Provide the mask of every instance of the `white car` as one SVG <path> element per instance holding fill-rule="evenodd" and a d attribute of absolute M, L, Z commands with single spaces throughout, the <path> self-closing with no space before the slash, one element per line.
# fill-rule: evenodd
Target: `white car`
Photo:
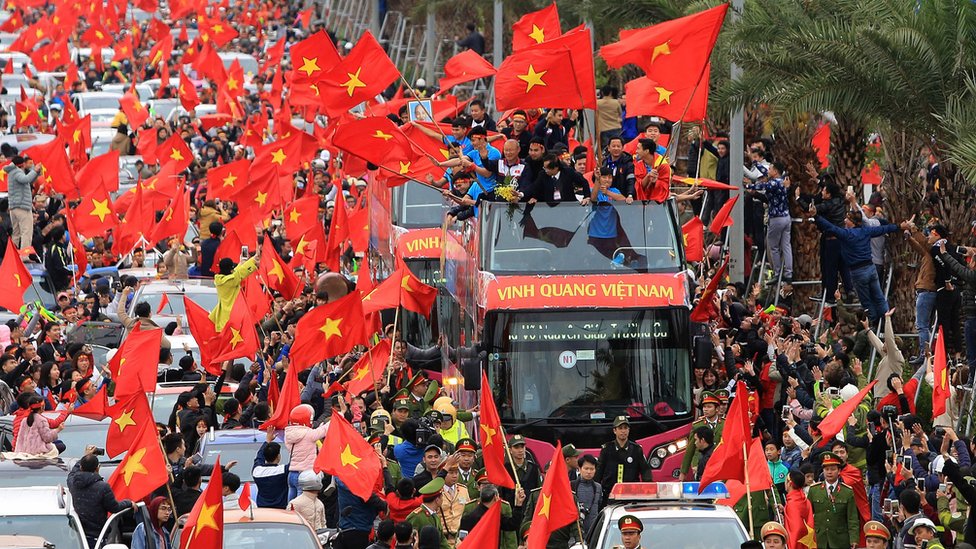
<path fill-rule="evenodd" d="M 72 102 L 82 118 L 90 111 L 98 109 L 111 109 L 117 112 L 120 107 L 119 101 L 122 99 L 122 93 L 101 92 L 83 92 L 77 93 L 71 96 Z"/>
<path fill-rule="evenodd" d="M 93 126 L 91 132 L 91 144 L 92 142 L 91 153 L 92 157 L 99 156 L 108 152 L 112 140 L 117 133 L 117 130 L 108 126 Z"/>
<path fill-rule="evenodd" d="M 171 322 L 182 319 L 183 328 L 187 328 L 183 296 L 188 297 L 208 312 L 216 306 L 218 300 L 215 286 L 212 279 L 192 279 L 188 280 L 154 280 L 141 284 L 137 289 L 130 307 L 130 316 L 137 302 L 148 301 L 152 311 L 151 319 L 159 326 L 164 327 Z M 174 342 L 173 346 L 174 354 L 178 345 Z"/>
<path fill-rule="evenodd" d="M 135 88 L 140 102 L 144 103 L 154 98 L 154 92 L 152 88 L 144 83 L 138 83 Z M 102 93 L 116 93 L 123 95 L 129 91 L 131 84 L 123 84 L 104 84 L 102 88 Z"/>

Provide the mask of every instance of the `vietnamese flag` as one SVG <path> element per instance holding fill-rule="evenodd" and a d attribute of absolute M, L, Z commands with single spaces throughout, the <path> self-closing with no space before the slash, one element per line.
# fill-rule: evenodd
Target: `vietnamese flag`
<path fill-rule="evenodd" d="M 731 215 L 733 208 L 739 197 L 737 194 L 726 201 L 726 202 L 716 214 L 709 227 L 710 232 L 711 232 L 717 236 L 721 234 L 722 230 L 726 227 L 731 227 L 734 223 Z"/>
<path fill-rule="evenodd" d="M 932 417 L 937 418 L 945 413 L 947 409 L 947 402 L 950 396 L 949 375 L 942 327 L 940 324 L 937 336 L 933 369 L 935 386 L 933 390 Z"/>
<path fill-rule="evenodd" d="M 752 429 L 748 414 L 748 408 L 749 394 L 744 382 L 738 381 L 736 385 L 735 397 L 732 401 L 724 425 L 720 443 L 715 448 L 705 467 L 699 482 L 699 493 L 714 481 L 728 481 L 734 479 L 744 482 L 746 467 L 746 446 L 752 438 L 751 433 Z"/>
<path fill-rule="evenodd" d="M 561 26 L 556 4 L 554 1 L 550 6 L 524 15 L 512 26 L 513 36 L 513 52 L 553 39 L 561 35 Z"/>
<path fill-rule="evenodd" d="M 354 346 L 368 343 L 361 299 L 357 291 L 335 301 L 314 307 L 299 320 L 296 329 L 295 339 L 290 351 L 291 365 L 303 368 L 327 359 L 350 351 Z"/>
<path fill-rule="evenodd" d="M 408 159 L 414 156 L 411 145 L 401 131 L 388 117 L 368 117 L 340 124 L 333 135 L 333 143 L 341 150 L 364 159 L 374 164 L 381 164 L 391 159 Z"/>
<path fill-rule="evenodd" d="M 715 312 L 714 299 L 719 284 L 724 279 L 729 259 L 728 256 L 712 278 L 701 295 L 690 316 L 691 321 L 700 323 L 707 322 Z"/>
<path fill-rule="evenodd" d="M 91 148 L 91 114 L 71 123 L 61 121 L 57 121 L 58 134 L 68 145 L 70 159 L 76 166 L 87 163 L 88 159 L 87 150 Z M 118 151 L 109 151 L 113 152 L 118 156 Z M 116 173 L 118 164 L 116 163 Z"/>
<path fill-rule="evenodd" d="M 530 524 L 526 545 L 527 549 L 546 549 L 551 533 L 578 520 L 579 512 L 569 480 L 565 460 L 560 458 L 562 450 L 562 443 L 558 442 L 553 455 L 558 457 L 552 461 L 544 480 L 536 502 Z"/>
<path fill-rule="evenodd" d="M 155 389 L 163 329 L 157 329 L 132 331 L 126 336 L 118 350 L 108 364 L 108 368 L 115 383 L 115 398 L 127 396 L 137 392 L 153 391 Z"/>
<path fill-rule="evenodd" d="M 150 128 L 141 128 L 137 130 L 136 147 L 137 154 L 141 155 L 147 165 L 155 165 L 159 160 L 156 155 L 158 146 L 157 141 L 157 128 L 152 127 Z"/>
<path fill-rule="evenodd" d="M 287 300 L 294 299 L 302 289 L 302 284 L 292 269 L 288 268 L 268 239 L 265 239 L 262 248 L 261 258 L 259 266 L 259 275 L 267 287 L 278 292 Z"/>
<path fill-rule="evenodd" d="M 500 498 L 496 500 L 457 547 L 459 549 L 471 549 L 494 548 L 499 547 L 499 540 L 501 528 L 501 508 L 502 504 Z"/>
<path fill-rule="evenodd" d="M 505 448 L 506 444 L 500 419 L 486 373 L 482 370 L 482 380 L 480 402 L 479 428 L 482 442 L 483 459 L 489 482 L 499 487 L 504 488 L 515 489 L 515 483 L 505 466 L 506 452 Z"/>
<path fill-rule="evenodd" d="M 186 549 L 223 549 L 223 515 L 222 472 L 219 454 L 215 461 L 212 474 L 206 487 L 198 498 L 190 512 L 180 536 L 179 547 Z"/>
<path fill-rule="evenodd" d="M 180 73 L 178 92 L 180 103 L 186 111 L 191 112 L 201 103 L 195 86 L 190 80 L 188 75 L 184 71 L 179 71 Z"/>
<path fill-rule="evenodd" d="M 171 310 L 172 308 L 170 304 L 170 301 L 168 297 L 169 294 L 163 293 L 156 311 L 156 315 L 161 315 L 167 308 Z"/>
<path fill-rule="evenodd" d="M 15 124 L 17 128 L 34 127 L 39 126 L 40 122 L 40 118 L 36 102 L 27 96 L 21 85 L 21 100 L 15 103 L 15 115 L 16 117 Z M 8 61 L 8 65 L 12 64 Z"/>
<path fill-rule="evenodd" d="M 215 348 L 215 356 L 211 361 L 220 362 L 237 358 L 246 358 L 253 359 L 260 346 L 255 328 L 255 323 L 245 299 L 238 296 L 231 309 L 230 315 L 215 339 L 209 343 Z"/>
<path fill-rule="evenodd" d="M 99 421 L 107 417 L 108 403 L 107 389 L 108 385 L 106 383 L 98 390 L 93 398 L 87 402 L 71 410 L 71 414 Z"/>
<path fill-rule="evenodd" d="M 247 511 L 253 503 L 251 499 L 251 492 L 250 487 L 251 483 L 245 481 L 242 485 L 241 493 L 238 499 L 238 505 L 242 511 Z"/>
<path fill-rule="evenodd" d="M 382 376 L 388 364 L 391 351 L 390 339 L 382 339 L 366 353 L 353 365 L 351 377 L 346 383 L 346 391 L 352 396 L 358 395 L 373 388 L 374 382 Z"/>
<path fill-rule="evenodd" d="M 249 183 L 249 174 L 251 161 L 247 159 L 242 159 L 212 168 L 207 171 L 207 199 L 233 199 L 233 196 Z"/>
<path fill-rule="evenodd" d="M 135 92 L 130 91 L 124 94 L 119 101 L 121 109 L 126 116 L 128 122 L 131 129 L 142 127 L 149 118 L 149 111 L 143 106 Z"/>
<path fill-rule="evenodd" d="M 704 228 L 703 223 L 698 216 L 694 216 L 691 220 L 682 225 L 681 230 L 683 237 L 686 261 L 697 262 L 704 260 Z"/>
<path fill-rule="evenodd" d="M 270 311 L 271 297 L 263 289 L 260 282 L 257 278 L 247 277 L 242 281 L 241 288 L 241 297 L 245 302 L 250 313 L 252 319 L 257 319 L 255 322 L 262 320 Z"/>
<path fill-rule="evenodd" d="M 177 173 L 186 169 L 192 162 L 194 157 L 186 143 L 179 134 L 174 134 L 156 148 L 156 152 L 157 158 L 161 165 L 172 164 L 172 170 Z"/>
<path fill-rule="evenodd" d="M 204 44 L 195 58 L 192 63 L 192 67 L 197 70 L 200 75 L 219 83 L 226 81 L 226 71 L 220 58 L 216 50 L 209 44 Z"/>
<path fill-rule="evenodd" d="M 518 108 L 530 108 L 546 105 L 553 108 L 585 108 L 583 94 L 573 72 L 566 69 L 572 65 L 570 50 L 564 47 L 551 47 L 547 44 L 514 53 L 505 59 L 499 68 L 495 78 L 496 101 L 498 110 L 508 110 Z"/>
<path fill-rule="evenodd" d="M 400 306 L 429 318 L 430 312 L 438 293 L 437 289 L 425 284 L 416 277 L 408 267 L 401 266 L 363 299 L 363 311 L 369 313 Z"/>
<path fill-rule="evenodd" d="M 134 196 L 118 226 L 118 230 L 115 234 L 116 244 L 113 249 L 117 248 L 119 253 L 126 254 L 132 251 L 140 241 L 151 231 L 155 217 L 152 206 L 144 197 L 143 183 L 138 183 L 135 188 Z M 119 199 L 121 201 L 128 193 Z M 119 202 L 114 206 L 119 207 Z"/>
<path fill-rule="evenodd" d="M 784 525 L 789 535 L 791 547 L 795 549 L 816 549 L 816 541 L 812 506 L 802 489 L 792 489 L 787 492 L 784 507 Z"/>
<path fill-rule="evenodd" d="M 299 236 L 308 232 L 317 226 L 321 226 L 321 222 L 318 218 L 318 210 L 320 202 L 320 195 L 312 194 L 294 202 L 284 211 L 283 215 L 286 234 L 294 236 Z"/>
<path fill-rule="evenodd" d="M 365 501 L 372 496 L 376 484 L 382 473 L 382 466 L 376 451 L 350 423 L 340 414 L 333 414 L 326 435 L 314 464 L 314 472 L 324 472 L 336 476 L 345 483 L 351 492 Z"/>
<path fill-rule="evenodd" d="M 167 208 L 163 211 L 163 215 L 153 228 L 148 239 L 153 242 L 158 242 L 173 236 L 181 237 L 186 231 L 186 229 L 190 222 L 189 210 L 190 204 L 189 191 L 185 189 L 185 185 L 179 185 L 176 196 Z"/>
<path fill-rule="evenodd" d="M 811 146 L 814 150 L 818 159 L 821 169 L 825 168 L 829 166 L 831 128 L 829 123 L 825 123 L 817 129 L 811 139 Z"/>
<path fill-rule="evenodd" d="M 140 428 L 145 424 L 154 425 L 154 421 L 151 409 L 145 393 L 140 391 L 118 401 L 106 410 L 106 415 L 112 419 L 108 427 L 105 450 L 108 457 L 113 458 L 129 449 L 138 437 Z"/>
<path fill-rule="evenodd" d="M 643 69 L 647 76 L 654 78 L 667 74 L 675 75 L 684 74 L 692 83 L 697 82 L 707 63 L 729 7 L 727 2 L 701 12 L 640 29 L 620 30 L 620 41 L 601 47 L 600 54 L 611 68 L 617 69 L 632 63 Z"/>
<path fill-rule="evenodd" d="M 701 121 L 706 118 L 708 98 L 710 70 L 707 64 L 706 68 L 699 81 L 693 82 L 672 79 L 665 75 L 653 79 L 645 76 L 628 81 L 625 86 L 626 95 L 629 99 L 627 115 L 640 116 L 658 116 L 668 120 Z M 631 105 L 632 98 L 636 98 L 636 102 Z"/>
<path fill-rule="evenodd" d="M 438 95 L 445 94 L 455 85 L 466 82 L 496 75 L 496 70 L 492 64 L 472 50 L 468 49 L 448 59 L 444 66 L 445 77 L 439 80 L 440 91 Z"/>
<path fill-rule="evenodd" d="M 23 295 L 33 282 L 32 276 L 26 268 L 21 258 L 20 253 L 13 242 L 13 238 L 9 236 L 2 263 L 0 263 L 0 306 L 14 313 L 18 313 L 24 304 Z"/>
<path fill-rule="evenodd" d="M 768 464 L 765 455 L 761 438 L 755 437 L 748 449 L 748 470 L 750 486 L 750 492 L 764 491 L 771 488 L 773 484 Z M 717 503 L 733 507 L 746 493 L 746 488 L 744 482 L 735 479 L 731 479 L 725 482 L 731 496 L 726 499 L 718 500 Z"/>
<path fill-rule="evenodd" d="M 327 112 L 333 115 L 338 115 L 363 102 L 372 100 L 401 76 L 398 70 L 371 32 L 367 30 L 345 58 L 320 78 L 318 86 L 322 99 L 322 105 Z"/>
<path fill-rule="evenodd" d="M 72 256 L 76 268 L 72 277 L 74 282 L 79 281 L 86 273 L 88 266 L 87 253 L 82 240 L 74 227 L 73 218 L 69 210 L 65 215 L 66 230 L 69 237 L 69 243 Z"/>
<path fill-rule="evenodd" d="M 854 412 L 861 402 L 879 380 L 873 380 L 864 388 L 855 395 L 838 406 L 829 412 L 820 423 L 819 428 L 822 435 L 822 440 L 826 441 L 840 433 L 849 418 Z"/>
<path fill-rule="evenodd" d="M 65 145 L 62 136 L 58 136 L 46 144 L 32 146 L 22 154 L 31 158 L 39 165 L 40 175 L 38 179 L 42 187 L 47 187 L 59 193 L 67 195 L 77 191 L 75 181 L 75 176 L 65 151 Z"/>
<path fill-rule="evenodd" d="M 122 461 L 109 478 L 108 482 L 117 500 L 128 499 L 135 501 L 142 500 L 168 481 L 168 473 L 166 461 L 161 449 L 155 423 L 150 419 L 142 424 L 129 427 L 138 430 L 134 439 Z M 211 487 L 216 477 L 220 487 L 219 474 L 216 470 L 211 479 Z"/>
<path fill-rule="evenodd" d="M 288 50 L 292 65 L 291 73 L 294 79 L 299 82 L 313 82 L 318 80 L 327 72 L 336 66 L 342 60 L 330 37 L 324 31 L 320 30 L 307 38 L 292 45 Z M 282 72 L 279 68 L 278 73 Z"/>
<path fill-rule="evenodd" d="M 212 348 L 210 343 L 217 335 L 216 329 L 209 317 L 209 312 L 189 298 L 184 295 L 184 307 L 191 334 L 199 344 L 200 356 L 200 364 L 205 368 L 207 372 L 219 376 L 222 371 L 218 364 L 216 368 L 212 367 L 214 353 L 216 349 Z"/>

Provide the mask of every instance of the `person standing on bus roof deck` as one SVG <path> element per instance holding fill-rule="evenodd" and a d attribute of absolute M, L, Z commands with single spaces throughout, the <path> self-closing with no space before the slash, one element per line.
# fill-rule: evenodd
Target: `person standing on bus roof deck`
<path fill-rule="evenodd" d="M 614 440 L 603 445 L 600 451 L 597 478 L 603 489 L 604 500 L 608 500 L 610 491 L 616 483 L 621 482 L 652 481 L 652 472 L 641 447 L 629 439 L 630 429 L 630 424 L 628 416 L 617 416 L 613 423 Z"/>
<path fill-rule="evenodd" d="M 724 424 L 724 420 L 719 414 L 720 399 L 714 392 L 702 392 L 701 400 L 702 416 L 693 423 L 687 441 L 678 479 L 680 481 L 684 481 L 689 471 L 697 467 L 698 455 L 694 442 L 693 434 L 697 427 L 707 426 L 712 429 L 716 440 L 721 440 L 721 435 Z"/>

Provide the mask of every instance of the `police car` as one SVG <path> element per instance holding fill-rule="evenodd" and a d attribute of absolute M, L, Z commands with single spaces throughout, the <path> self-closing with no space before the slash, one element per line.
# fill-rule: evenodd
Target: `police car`
<path fill-rule="evenodd" d="M 643 548 L 663 548 L 726 549 L 738 546 L 749 539 L 747 531 L 731 507 L 715 502 L 728 497 L 728 491 L 724 483 L 716 482 L 711 484 L 698 495 L 698 482 L 662 482 L 658 483 L 618 483 L 612 488 L 609 498 L 590 531 L 584 534 L 585 544 L 577 544 L 571 549 L 610 549 L 623 546 L 618 522 L 624 515 L 632 515 L 642 522 L 641 544 Z"/>

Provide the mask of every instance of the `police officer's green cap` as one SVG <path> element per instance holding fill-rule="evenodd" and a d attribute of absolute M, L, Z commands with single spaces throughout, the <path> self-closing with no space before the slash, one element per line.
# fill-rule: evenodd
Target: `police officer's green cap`
<path fill-rule="evenodd" d="M 621 425 L 630 425 L 629 417 L 621 415 L 616 417 L 613 422 L 613 427 L 615 428 Z"/>
<path fill-rule="evenodd" d="M 563 447 L 562 450 L 563 457 L 575 457 L 579 455 L 579 452 L 572 443 Z"/>
<path fill-rule="evenodd" d="M 832 452 L 824 452 L 820 458 L 822 463 L 822 467 L 832 466 L 843 467 L 844 465 L 844 461 L 841 457 L 836 454 Z"/>
<path fill-rule="evenodd" d="M 509 446 L 512 447 L 519 445 L 525 445 L 527 440 L 521 435 L 517 434 L 512 436 L 509 442 Z"/>
<path fill-rule="evenodd" d="M 399 397 L 394 400 L 394 404 L 393 406 L 394 410 L 399 409 L 410 409 L 409 399 L 404 397 L 405 398 L 399 398 Z"/>
<path fill-rule="evenodd" d="M 475 452 L 477 451 L 477 444 L 473 439 L 469 438 L 460 438 L 457 442 L 455 449 L 456 451 L 460 452 L 464 451 Z"/>
<path fill-rule="evenodd" d="M 476 483 L 489 482 L 488 477 L 486 469 L 482 468 L 476 471 L 475 473 Z"/>
<path fill-rule="evenodd" d="M 639 532 L 643 532 L 643 525 L 640 519 L 633 515 L 623 515 L 618 521 L 618 527 L 621 532 L 634 531 Z"/>
<path fill-rule="evenodd" d="M 715 391 L 714 393 L 719 399 L 723 403 L 727 403 L 729 399 L 730 395 L 729 391 L 724 389 L 720 389 Z"/>
<path fill-rule="evenodd" d="M 419 489 L 418 494 L 426 501 L 431 501 L 437 498 L 442 492 L 445 483 L 443 478 L 437 477 L 432 480 Z"/>
<path fill-rule="evenodd" d="M 425 372 L 421 370 L 414 375 L 408 382 L 405 387 L 407 389 L 411 389 L 414 385 L 425 382 L 429 381 L 429 380 Z"/>

